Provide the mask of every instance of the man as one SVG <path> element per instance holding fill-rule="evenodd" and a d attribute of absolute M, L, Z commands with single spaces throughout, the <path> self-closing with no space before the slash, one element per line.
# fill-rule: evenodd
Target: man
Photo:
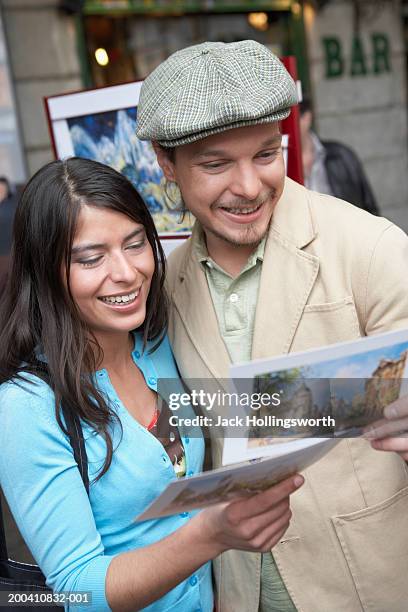
<path fill-rule="evenodd" d="M 373 214 L 379 214 L 378 207 L 370 185 L 366 177 L 361 163 L 356 154 L 348 147 L 341 143 L 333 141 L 321 141 L 312 129 L 313 116 L 309 99 L 304 99 L 300 104 L 300 127 L 303 168 L 305 180 L 305 184 L 309 189 L 341 198 Z"/>
<path fill-rule="evenodd" d="M 334 198 L 311 192 L 286 177 L 280 144 L 280 120 L 287 116 L 297 97 L 294 82 L 271 51 L 251 40 L 232 44 L 206 43 L 177 52 L 157 68 L 144 83 L 138 111 L 138 137 L 152 140 L 166 179 L 178 184 L 185 206 L 197 218 L 192 237 L 170 256 L 168 282 L 172 305 L 170 336 L 181 373 L 185 379 L 212 379 L 222 387 L 232 362 L 265 357 L 357 338 L 361 336 L 408 326 L 408 238 L 396 226 Z M 393 452 L 379 453 L 364 439 L 345 440 L 307 471 L 305 485 L 291 500 L 293 518 L 288 530 L 269 555 L 228 552 L 217 562 L 216 573 L 219 612 L 280 612 L 296 609 L 306 612 L 385 612 L 402 612 L 408 598 L 408 471 L 402 457 Z M 213 435 L 212 446 L 214 468 L 221 464 L 222 440 Z M 388 450 L 405 450 L 394 445 L 402 441 L 390 437 Z"/>

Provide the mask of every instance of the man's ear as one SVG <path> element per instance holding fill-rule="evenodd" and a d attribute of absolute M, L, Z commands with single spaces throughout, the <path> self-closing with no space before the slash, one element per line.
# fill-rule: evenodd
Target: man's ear
<path fill-rule="evenodd" d="M 158 163 L 162 170 L 164 175 L 167 180 L 172 182 L 176 182 L 174 162 L 171 160 L 167 151 L 155 141 L 153 141 L 152 145 L 156 154 L 157 159 Z"/>

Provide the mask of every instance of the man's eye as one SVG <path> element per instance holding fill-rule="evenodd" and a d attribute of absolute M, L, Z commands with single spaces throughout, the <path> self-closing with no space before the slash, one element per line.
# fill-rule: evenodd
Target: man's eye
<path fill-rule="evenodd" d="M 277 155 L 278 151 L 279 150 L 274 150 L 272 151 L 265 151 L 258 154 L 257 157 L 263 159 L 272 159 Z"/>
<path fill-rule="evenodd" d="M 212 170 L 210 169 L 217 169 L 221 168 L 226 165 L 226 162 L 221 162 L 221 161 L 219 162 L 208 162 L 202 165 L 206 169 Z"/>

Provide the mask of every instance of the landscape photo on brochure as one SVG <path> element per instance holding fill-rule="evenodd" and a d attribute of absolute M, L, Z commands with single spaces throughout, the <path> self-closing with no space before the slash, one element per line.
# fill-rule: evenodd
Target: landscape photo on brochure
<path fill-rule="evenodd" d="M 263 405 L 254 411 L 250 405 L 244 406 L 238 401 L 230 410 L 239 413 L 247 425 L 238 439 L 234 434 L 234 427 L 227 431 L 224 447 L 223 463 L 227 464 L 254 458 L 279 454 L 278 445 L 289 440 L 294 441 L 300 438 L 325 437 L 354 437 L 362 433 L 363 428 L 382 418 L 384 408 L 399 397 L 408 393 L 408 330 L 398 330 L 312 350 L 235 365 L 230 368 L 231 388 L 240 399 L 243 395 L 254 397 L 278 395 L 280 400 L 278 405 Z"/>
<path fill-rule="evenodd" d="M 308 351 L 231 366 L 231 395 L 259 398 L 259 393 L 283 398 L 279 405 L 268 408 L 269 414 L 260 408 L 255 411 L 245 402 L 231 403 L 231 422 L 236 422 L 238 415 L 244 424 L 248 416 L 248 427 L 239 427 L 239 438 L 233 425 L 227 430 L 224 445 L 223 463 L 225 467 L 190 477 L 175 479 L 137 520 L 145 520 L 206 507 L 213 504 L 251 495 L 266 489 L 288 476 L 306 468 L 332 450 L 343 437 L 361 435 L 363 428 L 382 417 L 384 407 L 399 397 L 408 394 L 408 330 L 401 330 Z M 336 422 L 325 432 L 318 426 L 311 427 L 310 423 L 329 416 Z M 268 417 L 288 419 L 289 427 L 268 424 Z"/>

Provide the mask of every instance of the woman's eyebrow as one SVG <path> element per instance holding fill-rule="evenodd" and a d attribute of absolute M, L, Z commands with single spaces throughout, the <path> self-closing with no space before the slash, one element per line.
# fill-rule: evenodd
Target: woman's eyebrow
<path fill-rule="evenodd" d="M 71 251 L 71 255 L 82 253 L 85 251 L 101 249 L 107 247 L 106 243 L 87 243 L 81 244 L 73 247 Z M 144 232 L 144 228 L 142 227 L 132 231 L 129 235 L 125 236 L 122 242 L 124 243 L 136 237 L 140 234 Z"/>

